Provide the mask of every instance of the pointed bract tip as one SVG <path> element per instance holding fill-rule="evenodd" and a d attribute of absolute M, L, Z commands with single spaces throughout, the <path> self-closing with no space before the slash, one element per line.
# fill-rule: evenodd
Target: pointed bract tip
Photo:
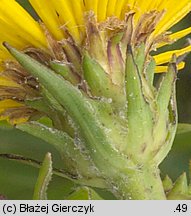
<path fill-rule="evenodd" d="M 5 40 L 2 44 L 6 49 L 10 50 L 11 47 L 10 46 Z"/>
<path fill-rule="evenodd" d="M 174 72 L 176 75 L 178 73 L 177 64 L 177 56 L 174 54 L 173 54 L 171 59 L 169 63 L 169 71 Z"/>
<path fill-rule="evenodd" d="M 127 46 L 127 54 L 132 54 L 133 53 L 132 48 L 132 47 L 129 43 Z"/>
<path fill-rule="evenodd" d="M 47 158 L 51 159 L 52 157 L 51 153 L 49 151 L 46 155 Z"/>
<path fill-rule="evenodd" d="M 177 64 L 177 58 L 176 54 L 173 54 L 171 60 L 170 64 L 171 63 L 174 64 L 172 63 Z"/>

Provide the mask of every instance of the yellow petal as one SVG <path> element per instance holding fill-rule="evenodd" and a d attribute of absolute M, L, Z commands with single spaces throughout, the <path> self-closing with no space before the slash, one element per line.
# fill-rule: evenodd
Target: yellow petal
<path fill-rule="evenodd" d="M 84 25 L 84 10 L 85 12 L 84 4 L 83 0 L 78 0 L 77 2 L 76 0 L 74 4 L 72 1 L 69 1 L 71 5 L 72 11 L 74 15 L 76 21 L 79 26 Z"/>
<path fill-rule="evenodd" d="M 21 118 L 16 118 L 9 120 L 12 125 L 16 125 L 24 123 L 28 121 L 29 119 L 29 117 L 19 117 Z"/>
<path fill-rule="evenodd" d="M 8 108 L 14 108 L 19 107 L 24 105 L 22 104 L 17 102 L 9 99 L 4 100 L 0 101 L 0 110 L 4 110 Z"/>
<path fill-rule="evenodd" d="M 107 12 L 107 16 L 111 16 L 115 15 L 115 7 L 117 0 L 108 0 Z"/>
<path fill-rule="evenodd" d="M 117 0 L 115 8 L 115 15 L 120 18 L 121 16 L 122 11 L 124 6 L 126 2 L 126 0 Z"/>
<path fill-rule="evenodd" d="M 17 116 L 17 118 L 9 119 L 11 118 L 7 115 L 3 115 L 3 112 L 7 110 L 7 109 L 16 108 L 22 107 L 25 106 L 21 103 L 19 103 L 13 100 L 9 99 L 5 99 L 5 100 L 0 101 L 0 120 L 6 120 L 12 124 L 14 125 L 16 124 L 20 124 L 25 122 L 30 118 L 26 116 L 25 117 L 19 116 L 21 117 Z"/>
<path fill-rule="evenodd" d="M 98 9 L 97 15 L 98 21 L 102 21 L 106 19 L 107 14 L 107 10 L 108 0 L 98 0 L 98 4 L 97 11 Z"/>
<path fill-rule="evenodd" d="M 154 57 L 155 60 L 157 65 L 163 64 L 170 61 L 171 58 L 174 53 L 176 56 L 180 56 L 191 51 L 191 45 L 189 46 L 188 46 L 182 49 L 178 50 L 174 50 L 159 54 L 155 56 Z"/>
<path fill-rule="evenodd" d="M 61 40 L 62 39 L 64 35 L 61 29 L 60 28 L 61 24 L 60 23 L 57 15 L 51 2 L 46 0 L 29 0 L 29 1 L 42 20 L 45 24 L 46 26 L 53 35 L 57 40 Z"/>
<path fill-rule="evenodd" d="M 86 11 L 94 11 L 95 15 L 97 15 L 98 5 L 98 0 L 84 0 L 85 10 Z"/>
<path fill-rule="evenodd" d="M 4 77 L 0 76 L 0 85 L 2 86 L 17 87 L 22 87 L 20 85 L 9 79 Z"/>
<path fill-rule="evenodd" d="M 20 38 L 20 40 L 25 40 L 29 41 L 29 44 L 33 44 L 34 46 L 41 47 L 46 47 L 47 45 L 45 37 L 38 23 L 36 23 L 32 17 L 15 1 L 13 0 L 1 0 L 0 9 L 0 18 L 4 21 L 5 25 L 7 23 L 8 28 L 5 28 L 5 26 L 0 26 L 0 31 L 7 31 L 7 33 L 13 32 L 12 33 L 14 34 L 15 29 L 17 29 L 17 33 Z"/>
<path fill-rule="evenodd" d="M 170 35 L 170 39 L 173 40 L 177 40 L 184 37 L 189 34 L 191 33 L 191 27 L 187 28 L 183 30 L 182 30 Z"/>
<path fill-rule="evenodd" d="M 169 40 L 172 42 L 174 42 L 186 36 L 191 33 L 191 27 L 187 28 L 183 30 L 177 32 L 170 35 L 169 36 Z M 164 42 L 162 43 L 157 44 L 157 48 L 159 48 L 168 44 L 170 43 Z"/>
<path fill-rule="evenodd" d="M 163 73 L 168 71 L 168 66 L 156 66 L 155 71 L 155 73 Z M 180 70 L 184 68 L 185 66 L 185 62 L 182 62 L 177 65 L 177 69 Z"/>
<path fill-rule="evenodd" d="M 172 26 L 179 22 L 183 17 L 189 13 L 191 6 L 191 1 L 189 0 L 184 0 L 177 2 L 177 0 L 169 0 L 168 2 L 164 1 L 160 1 L 162 2 L 160 5 L 160 9 L 166 9 L 166 13 L 163 18 L 157 26 L 155 31 L 154 34 L 154 35 L 158 35 L 165 31 L 169 30 Z"/>
<path fill-rule="evenodd" d="M 74 16 L 74 13 L 72 12 L 71 1 L 69 0 L 49 0 L 52 4 L 54 8 L 53 9 L 57 12 L 58 16 L 58 18 L 62 26 L 66 25 L 68 29 L 73 36 L 76 40 L 78 43 L 80 40 L 80 35 L 78 26 Z M 48 20 L 48 15 L 47 18 Z"/>

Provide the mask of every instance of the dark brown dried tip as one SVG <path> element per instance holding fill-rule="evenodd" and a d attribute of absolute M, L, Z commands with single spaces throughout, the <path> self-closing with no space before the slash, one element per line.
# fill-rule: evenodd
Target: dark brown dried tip
<path fill-rule="evenodd" d="M 132 48 L 132 47 L 129 43 L 127 46 L 127 53 L 133 54 L 131 53 L 133 53 Z"/>
<path fill-rule="evenodd" d="M 173 70 L 175 73 L 176 75 L 178 73 L 177 66 L 177 57 L 175 53 L 174 55 L 173 53 L 172 58 L 169 64 L 170 65 L 172 66 L 174 70 Z"/>
<path fill-rule="evenodd" d="M 11 50 L 14 49 L 10 46 L 12 45 L 9 45 L 9 42 L 8 44 L 5 40 L 2 44 L 11 54 Z"/>
<path fill-rule="evenodd" d="M 9 50 L 10 50 L 11 46 L 10 48 L 10 45 L 5 41 L 2 43 L 5 48 Z"/>
<path fill-rule="evenodd" d="M 173 54 L 172 56 L 171 63 L 174 64 L 172 63 L 177 64 L 177 59 L 176 54 Z"/>

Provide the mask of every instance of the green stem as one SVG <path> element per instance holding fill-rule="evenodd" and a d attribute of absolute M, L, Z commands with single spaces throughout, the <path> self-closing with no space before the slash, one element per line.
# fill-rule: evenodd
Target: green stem
<path fill-rule="evenodd" d="M 121 199 L 130 200 L 128 199 L 137 200 L 166 200 L 166 198 L 162 183 L 160 176 L 158 167 L 144 166 L 136 170 L 132 170 L 131 173 L 121 175 L 115 179 L 113 179 L 112 190 L 113 194 L 118 198 Z"/>

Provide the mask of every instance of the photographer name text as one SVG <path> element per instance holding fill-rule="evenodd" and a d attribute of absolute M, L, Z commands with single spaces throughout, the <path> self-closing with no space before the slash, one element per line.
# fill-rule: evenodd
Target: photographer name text
<path fill-rule="evenodd" d="M 95 211 L 95 206 L 91 204 L 87 205 L 65 205 L 56 203 L 54 204 L 38 205 L 40 204 L 32 205 L 27 204 L 21 203 L 17 205 L 13 204 L 4 204 L 3 207 L 2 212 L 3 210 L 4 215 L 7 215 L 19 213 L 43 213 L 49 215 L 47 214 L 58 213 L 80 213 L 86 215 L 90 213 L 94 213 Z"/>

